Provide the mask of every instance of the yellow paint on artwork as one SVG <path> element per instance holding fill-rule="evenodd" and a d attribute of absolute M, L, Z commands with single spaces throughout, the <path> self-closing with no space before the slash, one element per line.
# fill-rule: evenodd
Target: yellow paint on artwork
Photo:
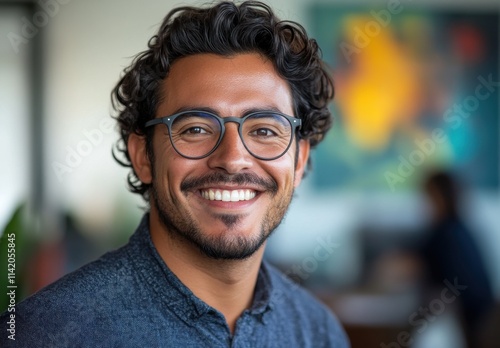
<path fill-rule="evenodd" d="M 345 71 L 338 72 L 336 79 L 339 83 L 337 104 L 343 116 L 344 125 L 348 136 L 355 144 L 364 149 L 378 151 L 385 149 L 397 128 L 412 123 L 419 113 L 422 103 L 421 79 L 418 63 L 405 48 L 397 40 L 389 27 L 384 28 L 379 26 L 380 30 L 376 35 L 368 36 L 374 33 L 365 31 L 366 25 L 372 18 L 369 17 L 346 22 L 345 32 L 349 33 L 346 38 L 349 43 L 355 43 L 355 35 L 359 36 L 360 31 L 364 32 L 369 39 L 366 47 L 358 47 L 359 51 L 352 55 L 352 60 Z"/>

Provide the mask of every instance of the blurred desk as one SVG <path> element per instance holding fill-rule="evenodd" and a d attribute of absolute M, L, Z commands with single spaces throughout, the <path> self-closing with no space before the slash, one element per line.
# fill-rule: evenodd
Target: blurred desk
<path fill-rule="evenodd" d="M 397 345 L 388 345 L 392 342 L 407 342 L 411 333 L 411 328 L 409 320 L 410 315 L 419 307 L 419 300 L 417 294 L 413 292 L 395 293 L 397 294 L 379 293 L 358 292 L 329 296 L 326 294 L 317 294 L 334 312 L 342 323 L 351 341 L 352 348 L 381 347 L 386 347 L 382 344 L 387 344 L 388 347 L 394 347 Z M 398 345 L 402 347 L 405 345 Z"/>

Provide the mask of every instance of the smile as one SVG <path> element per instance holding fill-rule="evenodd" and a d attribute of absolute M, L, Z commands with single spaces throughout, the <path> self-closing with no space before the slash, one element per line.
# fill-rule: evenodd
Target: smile
<path fill-rule="evenodd" d="M 207 200 L 216 201 L 232 202 L 247 201 L 252 199 L 256 196 L 256 192 L 252 190 L 248 189 L 242 190 L 244 189 L 236 190 L 227 190 L 210 189 L 206 190 L 201 190 L 201 196 Z"/>

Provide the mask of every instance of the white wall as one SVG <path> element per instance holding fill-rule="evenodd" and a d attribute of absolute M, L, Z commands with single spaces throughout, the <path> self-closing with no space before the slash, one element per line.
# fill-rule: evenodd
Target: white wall
<path fill-rule="evenodd" d="M 28 68 L 30 63 L 28 52 L 15 53 L 6 37 L 10 31 L 19 24 L 18 19 L 25 15 L 24 9 L 6 8 L 0 14 L 0 66 L 0 150 L 0 161 L 2 165 L 0 171 L 0 232 L 17 205 L 24 201 L 29 192 L 30 183 L 29 178 L 30 168 L 30 141 L 29 134 L 30 130 L 29 115 L 30 109 L 29 72 Z"/>

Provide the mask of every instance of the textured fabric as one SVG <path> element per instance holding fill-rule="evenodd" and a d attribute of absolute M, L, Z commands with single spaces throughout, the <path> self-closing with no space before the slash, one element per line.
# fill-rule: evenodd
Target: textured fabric
<path fill-rule="evenodd" d="M 150 239 L 147 214 L 126 246 L 110 253 L 72 273 L 16 305 L 16 341 L 9 340 L 6 328 L 9 313 L 5 312 L 0 317 L 1 326 L 0 347 L 207 347 L 350 347 L 345 334 L 334 315 L 304 290 L 293 284 L 272 267 L 264 262 L 260 269 L 252 307 L 244 312 L 238 320 L 233 337 L 222 314 L 199 299 L 170 271 L 157 252 Z"/>

